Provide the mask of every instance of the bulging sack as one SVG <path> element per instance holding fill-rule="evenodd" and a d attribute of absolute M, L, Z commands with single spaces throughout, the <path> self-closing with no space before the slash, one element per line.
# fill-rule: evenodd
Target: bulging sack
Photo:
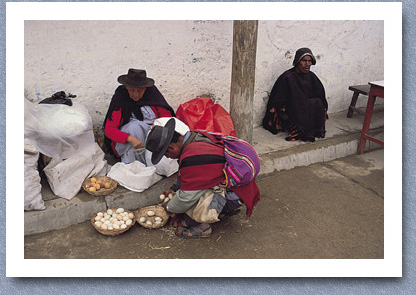
<path fill-rule="evenodd" d="M 226 202 L 225 196 L 226 192 L 225 189 L 217 186 L 216 187 L 208 189 L 205 192 L 200 198 L 198 202 L 185 213 L 195 221 L 201 223 L 212 223 L 220 221 L 218 217 L 224 206 Z M 218 205 L 213 207 L 213 203 L 221 203 Z"/>
<path fill-rule="evenodd" d="M 195 98 L 184 103 L 179 106 L 176 113 L 177 118 L 184 122 L 188 126 L 190 130 L 207 130 L 224 134 L 235 136 L 234 124 L 230 115 L 220 104 L 215 104 L 211 98 L 207 97 L 200 98 Z"/>
<path fill-rule="evenodd" d="M 224 154 L 226 162 L 224 166 L 225 182 L 220 184 L 228 188 L 234 186 L 242 186 L 254 181 L 260 170 L 260 160 L 255 150 L 250 144 L 243 140 L 236 137 L 207 131 L 197 131 L 208 138 L 215 143 L 222 144 L 224 145 Z"/>

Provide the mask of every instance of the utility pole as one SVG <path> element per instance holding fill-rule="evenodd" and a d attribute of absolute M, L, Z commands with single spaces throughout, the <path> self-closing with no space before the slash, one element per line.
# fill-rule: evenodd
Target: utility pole
<path fill-rule="evenodd" d="M 253 124 L 253 104 L 255 77 L 256 53 L 258 25 L 258 21 L 254 20 L 235 20 L 233 23 L 233 46 L 232 69 L 231 87 L 230 96 L 230 114 L 232 118 L 236 132 L 237 137 L 245 140 L 250 143 L 252 142 Z"/>

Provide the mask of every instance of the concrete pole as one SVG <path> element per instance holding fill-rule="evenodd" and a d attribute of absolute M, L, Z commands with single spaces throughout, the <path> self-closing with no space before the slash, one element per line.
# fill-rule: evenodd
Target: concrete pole
<path fill-rule="evenodd" d="M 253 124 L 253 103 L 254 91 L 255 75 L 256 53 L 257 41 L 258 21 L 253 20 L 247 21 L 235 20 L 233 24 L 233 47 L 232 70 L 232 74 L 230 96 L 230 114 L 232 118 L 236 132 L 237 137 L 245 140 L 250 143 L 252 142 Z"/>

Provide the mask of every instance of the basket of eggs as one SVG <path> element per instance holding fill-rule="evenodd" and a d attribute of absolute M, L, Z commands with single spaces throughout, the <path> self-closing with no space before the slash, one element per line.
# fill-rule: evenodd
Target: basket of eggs
<path fill-rule="evenodd" d="M 158 205 L 152 205 L 154 206 L 149 206 L 141 208 L 138 210 L 134 212 L 135 217 L 137 222 L 142 226 L 146 228 L 153 229 L 159 228 L 164 226 L 167 222 L 169 218 L 169 217 L 165 210 L 162 206 Z"/>
<path fill-rule="evenodd" d="M 134 214 L 130 211 L 126 209 L 122 208 L 115 209 L 109 209 L 106 211 L 102 211 L 97 213 L 91 218 L 91 222 L 95 229 L 99 232 L 104 235 L 111 236 L 115 236 L 123 233 L 131 228 L 135 223 L 135 218 Z"/>
<path fill-rule="evenodd" d="M 88 193 L 95 196 L 103 196 L 107 195 L 111 193 L 115 190 L 117 186 L 117 182 L 114 180 L 106 176 L 96 176 L 98 177 L 93 177 L 85 180 L 82 185 L 82 188 Z"/>

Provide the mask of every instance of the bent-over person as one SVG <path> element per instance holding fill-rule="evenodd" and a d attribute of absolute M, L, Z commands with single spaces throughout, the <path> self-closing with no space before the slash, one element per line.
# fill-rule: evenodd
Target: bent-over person
<path fill-rule="evenodd" d="M 211 223 L 221 220 L 223 217 L 233 215 L 239 212 L 241 206 L 245 204 L 247 218 L 251 215 L 255 206 L 260 199 L 260 193 L 254 178 L 250 183 L 240 186 L 233 186 L 227 189 L 220 185 L 225 181 L 224 168 L 225 162 L 224 145 L 215 143 L 201 131 L 188 131 L 185 135 L 181 135 L 175 131 L 175 122 L 172 118 L 163 126 L 154 126 L 148 136 L 145 148 L 152 152 L 152 161 L 155 165 L 163 156 L 178 159 L 179 168 L 175 190 L 165 190 L 164 195 L 172 193 L 173 197 L 170 201 L 164 204 L 166 211 L 180 217 L 183 224 L 176 229 L 175 234 L 181 237 L 190 238 L 209 237 L 212 232 Z M 200 212 L 200 208 L 206 208 L 204 212 Z"/>

